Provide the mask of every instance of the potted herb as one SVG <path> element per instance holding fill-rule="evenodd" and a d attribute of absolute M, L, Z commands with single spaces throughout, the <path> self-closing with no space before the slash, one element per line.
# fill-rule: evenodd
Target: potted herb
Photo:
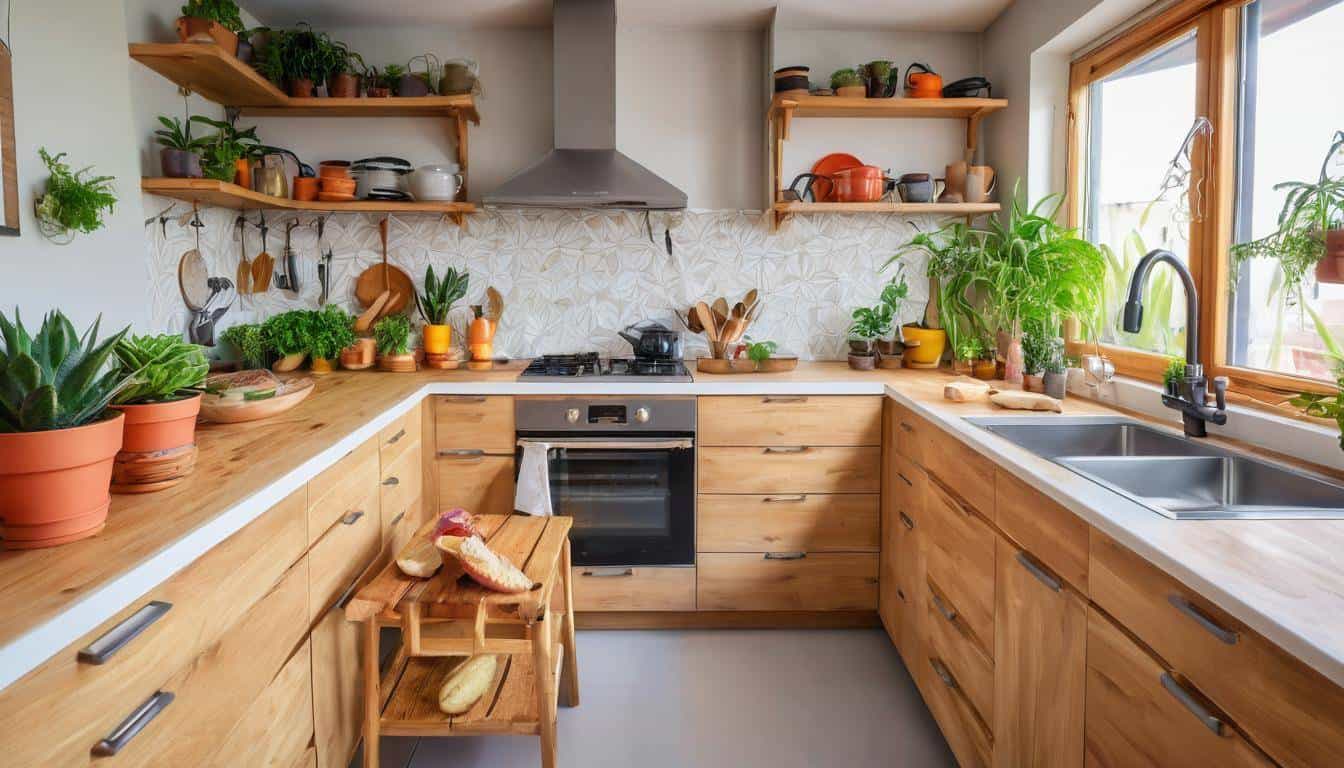
<path fill-rule="evenodd" d="M 777 345 L 774 341 L 768 340 L 754 341 L 748 338 L 746 352 L 748 359 L 752 361 L 756 370 L 760 370 L 765 366 L 777 349 Z"/>
<path fill-rule="evenodd" d="M 1276 230 L 1263 238 L 1235 245 L 1230 250 L 1230 272 L 1234 286 L 1244 263 L 1253 258 L 1276 259 L 1282 271 L 1285 294 L 1288 304 L 1295 303 L 1301 295 L 1307 271 L 1314 268 L 1317 281 L 1328 283 L 1344 283 L 1344 177 L 1330 177 L 1329 170 L 1334 156 L 1344 148 L 1344 131 L 1338 131 L 1328 150 L 1315 182 L 1296 181 L 1284 182 L 1274 186 L 1274 190 L 1289 190 L 1278 218 Z"/>
<path fill-rule="evenodd" d="M 258 369 L 267 367 L 267 347 L 263 326 L 256 324 L 240 324 L 228 328 L 221 334 L 221 341 L 232 347 L 241 366 L 245 369 Z"/>
<path fill-rule="evenodd" d="M 268 318 L 262 325 L 264 337 L 270 350 L 279 355 L 279 359 L 272 365 L 272 370 L 277 373 L 294 371 L 301 366 L 309 352 L 308 339 L 308 326 L 311 313 L 305 310 L 292 310 Z"/>
<path fill-rule="evenodd" d="M 81 336 L 59 310 L 47 314 L 36 336 L 29 336 L 16 309 L 14 323 L 0 312 L 0 449 L 0 510 L 4 511 L 4 546 L 13 550 L 52 546 L 95 535 L 104 525 L 110 501 L 109 490 L 114 458 L 121 448 L 125 416 L 107 408 L 114 397 L 134 381 L 123 369 L 106 367 L 114 348 L 129 328 L 99 342 L 97 321 Z"/>
<path fill-rule="evenodd" d="M 358 98 L 361 94 L 361 83 L 365 65 L 361 56 L 347 47 L 344 43 L 332 42 L 328 54 L 330 58 L 330 69 L 327 75 L 327 93 L 330 98 Z"/>
<path fill-rule="evenodd" d="M 438 279 L 431 264 L 426 271 L 423 294 L 417 294 L 417 308 L 425 323 L 423 330 L 423 348 L 426 354 L 445 355 L 451 351 L 451 327 L 448 323 L 448 316 L 453 304 L 465 295 L 468 287 L 469 275 L 464 269 L 461 273 L 451 267 L 447 268 L 442 278 Z"/>
<path fill-rule="evenodd" d="M 1175 397 L 1180 396 L 1180 384 L 1184 381 L 1186 374 L 1186 360 L 1182 357 L 1172 357 L 1168 362 L 1163 374 L 1163 389 L 1166 394 Z"/>
<path fill-rule="evenodd" d="M 879 304 L 873 307 L 859 307 L 852 312 L 852 322 L 849 328 L 849 350 L 848 360 L 850 367 L 857 370 L 873 370 L 877 363 L 876 341 L 891 333 L 892 319 L 892 308 L 884 304 Z"/>
<path fill-rule="evenodd" d="M 325 35 L 314 31 L 307 24 L 300 24 L 297 28 L 288 30 L 272 30 L 259 69 L 269 78 L 284 85 L 289 96 L 299 98 L 313 96 L 316 85 L 324 80 L 334 60 L 330 42 Z"/>
<path fill-rule="evenodd" d="M 379 367 L 384 370 L 398 372 L 414 372 L 416 368 L 415 358 L 410 352 L 411 323 L 405 315 L 395 314 L 380 319 L 373 327 L 374 337 L 379 357 Z"/>
<path fill-rule="evenodd" d="M 307 338 L 307 348 L 312 358 L 312 371 L 316 374 L 325 374 L 334 371 L 336 362 L 342 351 L 356 342 L 353 330 L 353 319 L 346 311 L 333 304 L 329 304 L 322 309 L 310 313 L 306 330 Z"/>
<path fill-rule="evenodd" d="M 1067 392 L 1067 383 L 1068 379 L 1065 360 L 1061 350 L 1056 346 L 1045 364 L 1043 380 L 1045 394 L 1055 399 L 1065 399 Z"/>
<path fill-rule="evenodd" d="M 974 375 L 975 364 L 984 357 L 987 348 L 979 336 L 967 336 L 960 341 L 953 351 L 953 371 L 958 374 L 968 376 Z"/>
<path fill-rule="evenodd" d="M 117 201 L 112 184 L 113 176 L 91 176 L 92 166 L 73 171 L 63 160 L 66 152 L 53 156 L 41 147 L 39 153 L 50 174 L 46 182 L 44 194 L 37 200 L 36 215 L 41 233 L 58 244 L 69 244 L 77 233 L 93 233 L 104 226 L 102 215 L 104 210 L 111 212 Z"/>
<path fill-rule="evenodd" d="M 399 82 L 401 77 L 405 72 L 405 68 L 397 64 L 388 64 L 381 71 L 375 66 L 370 66 L 366 73 L 367 96 L 371 98 L 383 98 L 393 96 L 394 88 Z"/>
<path fill-rule="evenodd" d="M 1049 333 L 1044 327 L 1032 327 L 1023 333 L 1021 341 L 1023 360 L 1023 389 L 1033 392 L 1045 392 L 1044 375 L 1047 365 L 1054 350 Z"/>
<path fill-rule="evenodd" d="M 854 98 L 860 98 L 866 96 L 866 90 L 863 77 L 853 68 L 843 68 L 831 73 L 831 86 L 836 96 Z"/>
<path fill-rule="evenodd" d="M 161 148 L 160 153 L 162 173 L 167 178 L 201 178 L 203 174 L 200 157 L 197 153 L 197 146 L 191 136 L 191 119 L 185 121 L 160 115 L 157 119 L 164 127 L 155 131 L 156 139 Z"/>
<path fill-rule="evenodd" d="M 889 91 L 887 86 L 893 71 L 893 62 L 885 60 L 876 60 L 862 66 L 862 74 L 864 81 L 867 98 L 880 98 L 894 95 L 894 87 Z"/>
<path fill-rule="evenodd" d="M 175 23 L 180 42 L 212 42 L 234 56 L 238 53 L 239 35 L 245 31 L 239 7 L 234 0 L 188 0 L 180 9 L 181 15 Z"/>
<path fill-rule="evenodd" d="M 189 118 L 189 123 L 196 123 L 215 128 L 213 135 L 197 139 L 195 144 L 201 152 L 200 167 L 205 177 L 250 187 L 243 177 L 250 177 L 249 160 L 260 151 L 261 145 L 256 135 L 256 127 L 240 131 L 233 124 L 199 115 Z"/>
<path fill-rule="evenodd" d="M 193 470 L 196 454 L 194 439 L 195 426 L 201 403 L 200 390 L 210 369 L 202 347 L 185 342 L 178 336 L 165 334 L 154 336 L 126 336 L 113 347 L 119 371 L 135 381 L 112 400 L 112 407 L 125 415 L 123 444 L 115 460 L 112 479 L 114 492 L 139 493 L 158 491 L 176 485 Z"/>

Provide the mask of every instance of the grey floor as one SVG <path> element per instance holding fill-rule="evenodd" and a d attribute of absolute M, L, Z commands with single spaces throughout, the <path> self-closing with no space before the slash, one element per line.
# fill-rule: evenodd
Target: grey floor
<path fill-rule="evenodd" d="M 578 634 L 582 706 L 559 709 L 559 764 L 564 768 L 679 768 L 686 766 L 746 768 L 953 766 L 954 760 L 894 648 L 881 630 L 708 630 L 700 631 L 585 631 Z M 380 753 L 384 768 L 539 768 L 538 740 L 521 736 L 447 738 L 383 738 Z"/>

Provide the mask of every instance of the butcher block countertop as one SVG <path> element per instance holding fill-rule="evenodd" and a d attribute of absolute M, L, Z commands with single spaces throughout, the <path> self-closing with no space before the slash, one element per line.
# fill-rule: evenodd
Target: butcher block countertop
<path fill-rule="evenodd" d="M 962 420 L 964 416 L 1008 413 L 983 402 L 956 404 L 941 399 L 948 373 L 906 370 L 857 372 L 840 363 L 801 363 L 796 371 L 779 374 L 721 375 L 695 374 L 696 382 L 676 384 L 517 381 L 523 360 L 489 371 L 426 371 L 414 374 L 336 373 L 318 379 L 316 392 L 299 406 L 273 419 L 239 425 L 199 425 L 197 470 L 180 486 L 155 494 L 114 497 L 106 528 L 97 537 L 51 549 L 0 553 L 0 689 L 9 684 L 153 588 L 255 518 L 431 394 L 560 395 L 888 395 L 910 407 L 1184 582 L 1341 685 L 1344 679 L 1344 521 L 1172 521 L 1158 515 Z M 1063 403 L 1067 415 L 1115 415 L 1115 409 L 1072 396 Z"/>

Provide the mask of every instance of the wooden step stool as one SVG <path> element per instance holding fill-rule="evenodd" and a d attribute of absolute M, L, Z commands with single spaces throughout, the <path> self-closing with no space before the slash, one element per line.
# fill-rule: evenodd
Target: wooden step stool
<path fill-rule="evenodd" d="M 346 604 L 346 619 L 364 624 L 364 768 L 377 768 L 379 735 L 422 736 L 454 736 L 484 734 L 540 735 L 542 768 L 556 766 L 556 724 L 559 683 L 564 681 L 568 706 L 577 706 L 579 698 L 568 534 L 572 518 L 488 515 L 477 517 L 477 526 L 492 550 L 519 566 L 537 587 L 528 592 L 511 595 L 494 592 L 443 569 L 427 580 L 407 576 L 391 561 Z M 438 709 L 438 691 L 449 673 L 476 653 L 502 655 L 493 684 L 468 712 L 453 717 Z M 378 639 L 382 627 L 400 627 L 403 643 L 387 671 L 380 674 Z M 559 585 L 564 605 L 552 611 L 552 595 Z M 434 526 L 432 521 L 414 535 L 427 537 Z"/>

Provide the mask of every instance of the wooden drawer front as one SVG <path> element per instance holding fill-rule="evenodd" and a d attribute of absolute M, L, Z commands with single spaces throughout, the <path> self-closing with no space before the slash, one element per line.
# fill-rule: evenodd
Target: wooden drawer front
<path fill-rule="evenodd" d="M 981 720 L 986 724 L 993 723 L 994 687 L 994 662 L 990 654 L 985 651 L 974 636 L 970 634 L 956 607 L 934 583 L 929 582 L 926 588 L 925 639 L 928 655 L 938 657 L 950 672 Z"/>
<path fill-rule="evenodd" d="M 697 609 L 702 610 L 737 610 L 760 611 L 783 610 L 876 610 L 878 574 L 876 554 L 810 553 L 800 559 L 773 559 L 763 554 L 731 553 L 706 553 L 697 556 Z"/>
<path fill-rule="evenodd" d="M 514 458 L 512 454 L 506 456 L 480 455 L 468 455 L 441 457 L 437 459 L 439 499 L 437 512 L 460 507 L 475 515 L 484 514 L 509 514 L 513 511 L 515 490 L 514 469 Z"/>
<path fill-rule="evenodd" d="M 436 447 L 437 451 L 454 450 L 481 450 L 492 453 L 513 454 L 516 442 L 513 398 L 506 396 L 437 396 L 435 400 L 435 419 Z"/>
<path fill-rule="evenodd" d="M 418 450 L 404 453 L 390 465 L 384 464 L 380 482 L 380 506 L 384 520 L 384 527 L 390 527 L 390 521 L 397 515 L 404 512 L 413 505 L 419 504 L 423 489 L 421 457 Z"/>
<path fill-rule="evenodd" d="M 931 477 L 926 486 L 926 506 L 923 520 L 927 575 L 957 607 L 958 613 L 981 647 L 992 654 L 994 638 L 994 617 L 996 536 L 990 527 Z"/>
<path fill-rule="evenodd" d="M 1086 765 L 1098 768 L 1129 768 L 1133 766 L 1266 766 L 1271 765 L 1233 729 L 1224 725 L 1217 734 L 1206 725 L 1203 715 L 1216 715 L 1190 685 L 1171 677 L 1167 671 L 1096 610 L 1088 610 L 1085 734 Z M 1177 695 L 1189 698 L 1189 707 Z"/>
<path fill-rule="evenodd" d="M 422 434 L 422 408 L 417 404 L 396 420 L 381 430 L 378 437 L 381 466 L 385 469 L 412 448 L 418 450 Z"/>
<path fill-rule="evenodd" d="M 998 470 L 995 482 L 996 503 L 995 512 L 997 525 L 1009 536 L 1084 595 L 1088 594 L 1089 526 L 1079 517 L 1008 473 Z"/>
<path fill-rule="evenodd" d="M 309 618 L 314 619 L 330 607 L 377 556 L 380 549 L 381 525 L 377 507 L 378 501 L 377 490 L 370 489 L 362 502 L 356 505 L 356 509 L 337 521 L 325 535 L 311 548 L 310 555 L 312 573 Z"/>
<path fill-rule="evenodd" d="M 250 706 L 215 752 L 213 758 L 202 764 L 211 768 L 231 768 L 235 766 L 273 766 L 277 768 L 293 767 L 304 760 L 313 736 L 312 681 L 310 643 L 305 641 L 261 694 Z"/>
<path fill-rule="evenodd" d="M 572 586 L 576 611 L 693 611 L 696 607 L 696 569 L 684 567 L 603 568 L 580 566 L 571 568 Z"/>
<path fill-rule="evenodd" d="M 890 400 L 893 414 L 893 445 L 896 452 L 908 461 L 922 467 L 924 462 L 924 434 L 932 428 L 907 407 Z"/>
<path fill-rule="evenodd" d="M 703 552 L 879 551 L 879 496 L 875 494 L 713 495 L 702 494 L 698 497 L 697 516 L 697 550 Z"/>
<path fill-rule="evenodd" d="M 380 472 L 380 462 L 376 438 L 364 443 L 308 483 L 308 526 L 309 542 L 315 542 L 338 520 L 355 511 L 360 511 L 360 506 L 364 504 L 369 491 L 378 485 Z M 377 514 L 376 505 L 372 510 L 364 509 L 366 513 Z"/>
<path fill-rule="evenodd" d="M 914 670 L 926 703 L 960 766 L 964 768 L 975 768 L 991 765 L 993 740 L 988 725 L 978 714 L 957 678 L 952 674 L 945 661 L 929 647 Z"/>
<path fill-rule="evenodd" d="M 826 447 L 796 446 L 792 447 L 702 447 L 697 450 L 699 469 L 699 491 L 704 493 L 781 494 L 816 493 L 880 493 L 880 447 Z"/>
<path fill-rule="evenodd" d="M 392 515 L 385 515 L 383 520 L 382 549 L 383 555 L 388 558 L 395 557 L 410 540 L 414 533 L 422 524 L 423 519 L 419 507 L 413 506 L 403 511 Z"/>
<path fill-rule="evenodd" d="M 323 616 L 311 633 L 313 697 L 313 724 L 318 768 L 347 768 L 360 738 L 363 710 L 361 665 L 363 648 L 363 624 L 346 621 L 341 610 L 329 610 Z"/>
<path fill-rule="evenodd" d="M 285 665 L 295 648 L 302 644 L 308 626 L 295 618 L 302 615 L 307 601 L 308 560 L 304 559 L 292 567 L 278 585 L 219 640 L 174 674 L 159 689 L 176 697 L 115 755 L 98 761 L 109 766 L 196 766 L 215 754 L 218 746 Z M 117 713 L 122 719 L 132 713 L 140 702 L 134 702 Z"/>
<path fill-rule="evenodd" d="M 1281 764 L 1299 766 L 1344 765 L 1344 691 L 1114 540 L 1094 530 L 1091 545 L 1091 599 L 1227 711 L 1260 747 Z"/>
<path fill-rule="evenodd" d="M 298 491 L 189 565 L 182 571 L 0 693 L 0 733 L 7 734 L 0 764 L 20 766 L 87 766 L 91 748 L 118 725 L 127 713 L 154 693 L 172 674 L 216 641 L 281 580 L 291 564 L 301 557 L 307 541 L 303 490 Z M 98 665 L 78 661 L 77 654 L 116 627 L 121 626 L 153 601 L 169 603 L 173 607 Z"/>
<path fill-rule="evenodd" d="M 917 520 L 923 510 L 926 478 L 924 471 L 919 466 L 894 451 L 890 453 L 888 481 L 884 486 L 884 493 L 889 493 L 893 499 L 897 508 L 913 520 Z"/>
<path fill-rule="evenodd" d="M 698 398 L 697 440 L 703 446 L 792 446 L 796 445 L 833 446 L 881 446 L 880 434 L 882 398 L 874 396 L 721 396 Z"/>
<path fill-rule="evenodd" d="M 955 488 L 958 496 L 988 520 L 995 521 L 995 483 L 996 467 L 991 461 L 955 438 L 931 427 L 926 433 L 924 444 L 924 468 L 931 475 L 935 476 L 950 488 Z"/>

